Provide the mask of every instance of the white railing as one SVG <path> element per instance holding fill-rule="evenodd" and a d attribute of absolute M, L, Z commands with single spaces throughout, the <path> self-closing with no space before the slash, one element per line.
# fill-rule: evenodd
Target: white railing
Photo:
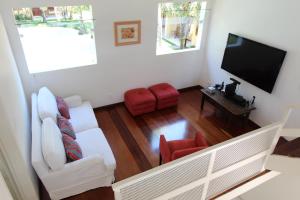
<path fill-rule="evenodd" d="M 245 181 L 259 174 L 266 169 L 264 167 L 267 158 L 273 150 L 278 140 L 283 123 L 278 122 L 229 140 L 193 154 L 158 167 L 116 183 L 112 186 L 114 191 L 116 200 L 151 200 L 149 199 L 162 200 L 168 199 L 177 200 L 199 200 L 203 200 L 212 198 Z M 235 197 L 250 189 L 279 174 L 278 172 L 271 172 L 251 182 L 247 183 L 248 187 L 240 187 L 219 197 L 219 199 L 229 199 Z"/>

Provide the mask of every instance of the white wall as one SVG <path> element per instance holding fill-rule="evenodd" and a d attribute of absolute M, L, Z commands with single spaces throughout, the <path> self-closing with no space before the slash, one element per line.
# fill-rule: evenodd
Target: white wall
<path fill-rule="evenodd" d="M 299 77 L 300 71 L 300 29 L 299 10 L 300 4 L 299 0 L 291 0 L 287 1 L 277 0 L 216 0 L 214 6 L 212 13 L 208 36 L 207 47 L 203 69 L 201 72 L 201 84 L 206 85 L 209 83 L 219 83 L 224 80 L 228 82 L 230 77 L 235 77 L 220 68 L 227 39 L 229 32 L 243 36 L 287 51 L 287 55 L 278 78 L 272 94 L 267 93 L 248 83 L 243 81 L 238 91 L 249 99 L 253 96 L 257 97 L 256 102 L 257 110 L 251 115 L 251 119 L 262 126 L 281 119 L 285 106 L 300 102 L 300 81 Z"/>
<path fill-rule="evenodd" d="M 0 11 L 3 15 L 5 19 L 5 23 L 13 50 L 27 95 L 45 84 L 58 95 L 65 96 L 77 93 L 83 96 L 83 98 L 91 101 L 93 107 L 97 107 L 118 102 L 123 100 L 123 93 L 128 89 L 136 87 L 146 87 L 152 84 L 163 82 L 169 82 L 178 88 L 182 88 L 199 84 L 201 60 L 201 50 L 176 54 L 156 56 L 157 13 L 159 0 L 149 0 L 145 1 L 137 0 L 110 1 L 98 0 L 90 0 L 86 1 L 74 0 L 59 0 L 49 1 L 29 0 L 25 1 L 19 0 L 0 1 Z M 32 75 L 28 71 L 22 50 L 22 48 L 11 10 L 19 7 L 73 5 L 90 3 L 93 7 L 93 12 L 95 20 L 95 36 L 98 58 L 98 64 L 92 66 L 49 72 Z M 142 22 L 142 44 L 119 47 L 114 47 L 114 35 L 113 24 L 115 21 L 130 20 L 138 20 L 139 18 Z"/>
<path fill-rule="evenodd" d="M 6 200 L 13 200 L 12 196 L 3 177 L 0 171 L 0 195 L 1 199 Z"/>
<path fill-rule="evenodd" d="M 37 181 L 30 163 L 31 148 L 30 115 L 25 96 L 14 58 L 10 46 L 6 32 L 1 17 L 0 18 L 0 89 L 1 93 L 0 98 L 0 129 L 1 133 L 0 138 L 0 150 L 10 169 L 10 173 L 11 173 L 17 186 L 22 199 L 27 200 L 33 200 L 38 199 L 38 192 Z"/>
<path fill-rule="evenodd" d="M 244 200 L 286 200 L 284 199 L 291 200 L 299 200 L 300 190 L 299 192 L 300 178 L 299 176 L 295 176 L 283 174 L 276 177 L 254 189 L 242 195 L 241 194 L 241 199 Z"/>

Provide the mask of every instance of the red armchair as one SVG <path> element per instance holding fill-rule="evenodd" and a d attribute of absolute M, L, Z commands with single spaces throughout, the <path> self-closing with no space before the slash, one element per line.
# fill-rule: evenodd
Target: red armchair
<path fill-rule="evenodd" d="M 167 142 L 164 136 L 165 135 L 160 135 L 160 147 L 159 145 L 160 151 L 160 164 L 169 162 L 176 159 L 193 153 L 200 150 L 204 149 L 208 147 L 208 145 L 205 139 L 201 133 L 197 133 L 195 139 L 189 139 L 179 140 L 169 141 Z"/>

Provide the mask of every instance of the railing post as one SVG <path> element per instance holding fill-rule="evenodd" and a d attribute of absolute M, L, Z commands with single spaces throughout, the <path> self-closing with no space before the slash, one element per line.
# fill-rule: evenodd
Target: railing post
<path fill-rule="evenodd" d="M 204 186 L 202 195 L 201 200 L 205 200 L 206 198 L 207 192 L 208 194 L 208 189 L 211 175 L 213 171 L 214 164 L 216 155 L 216 151 L 213 151 L 211 155 L 209 164 L 207 172 L 207 176 L 206 176 L 207 178 L 205 183 Z"/>
<path fill-rule="evenodd" d="M 275 149 L 282 132 L 284 126 L 288 120 L 291 113 L 293 109 L 292 107 L 291 107 L 287 109 L 286 113 L 281 121 L 281 125 L 279 129 L 277 131 L 276 135 L 275 135 L 272 143 L 269 149 L 267 156 L 266 160 L 265 158 L 264 166 L 266 166 L 267 163 L 269 159 L 269 158 L 274 151 Z"/>

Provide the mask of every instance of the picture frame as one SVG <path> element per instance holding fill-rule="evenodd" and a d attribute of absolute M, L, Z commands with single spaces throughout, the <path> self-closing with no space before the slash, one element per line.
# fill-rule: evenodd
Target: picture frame
<path fill-rule="evenodd" d="M 115 46 L 122 46 L 127 45 L 140 44 L 141 42 L 141 22 L 140 20 L 137 20 L 133 21 L 122 21 L 116 22 L 114 23 L 115 39 Z"/>

